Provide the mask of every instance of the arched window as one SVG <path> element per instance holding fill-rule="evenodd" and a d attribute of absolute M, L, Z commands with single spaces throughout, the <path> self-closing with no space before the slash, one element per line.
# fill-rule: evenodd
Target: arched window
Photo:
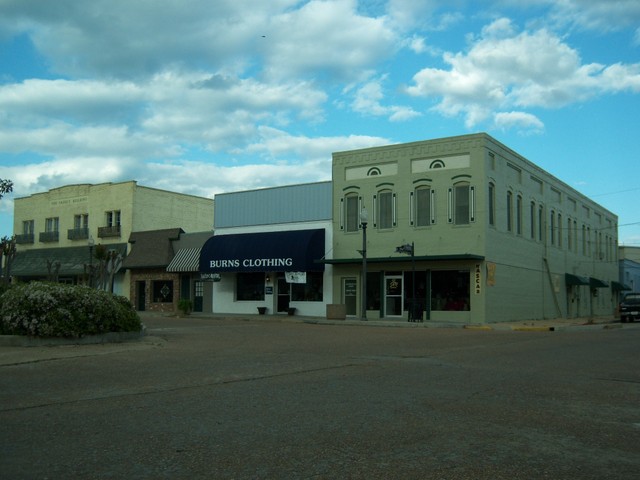
<path fill-rule="evenodd" d="M 495 187 L 494 183 L 489 183 L 488 194 L 488 221 L 490 226 L 495 226 Z"/>
<path fill-rule="evenodd" d="M 508 191 L 506 197 L 506 225 L 507 231 L 512 232 L 513 230 L 513 193 L 510 191 Z"/>

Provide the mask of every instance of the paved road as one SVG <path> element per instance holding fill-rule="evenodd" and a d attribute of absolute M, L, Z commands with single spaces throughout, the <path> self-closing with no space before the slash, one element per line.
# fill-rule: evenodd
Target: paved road
<path fill-rule="evenodd" d="M 324 325 L 259 320 L 145 317 L 150 336 L 135 344 L 39 348 L 27 357 L 18 347 L 1 347 L 0 356 L 0 477 L 10 479 L 609 479 L 637 479 L 640 468 L 640 327 L 579 329 L 550 332 L 476 331 L 457 329 L 422 329 Z"/>

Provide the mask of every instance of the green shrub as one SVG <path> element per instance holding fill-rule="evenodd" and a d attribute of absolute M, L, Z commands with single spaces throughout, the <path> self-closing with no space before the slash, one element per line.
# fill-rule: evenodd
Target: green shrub
<path fill-rule="evenodd" d="M 140 331 L 142 327 L 139 316 L 127 299 L 104 291 L 92 289 L 88 287 L 39 282 L 34 282 L 15 286 L 0 296 L 2 308 L 0 315 L 0 333 L 7 334 L 49 337 L 77 337 L 114 332 L 123 332 Z"/>
<path fill-rule="evenodd" d="M 11 284 L 1 281 L 0 282 L 0 312 L 4 311 L 3 310 L 2 305 L 2 295 L 11 288 Z M 0 328 L 1 330 L 1 325 Z"/>
<path fill-rule="evenodd" d="M 188 315 L 191 313 L 192 309 L 192 303 L 190 299 L 180 299 L 178 303 L 178 306 L 179 310 L 183 312 L 183 314 Z"/>

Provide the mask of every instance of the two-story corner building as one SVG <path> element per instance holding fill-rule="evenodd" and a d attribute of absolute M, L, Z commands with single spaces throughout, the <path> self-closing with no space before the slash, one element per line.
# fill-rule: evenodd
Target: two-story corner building
<path fill-rule="evenodd" d="M 332 233 L 331 181 L 221 194 L 215 196 L 214 234 L 201 249 L 199 269 L 203 277 L 211 281 L 213 313 L 255 313 L 261 311 L 271 314 L 294 312 L 304 316 L 325 316 L 327 304 L 332 303 L 332 268 L 323 263 L 324 258 L 331 258 Z"/>
<path fill-rule="evenodd" d="M 367 318 L 406 319 L 414 297 L 413 317 L 417 319 L 471 323 L 566 317 L 588 317 L 613 314 L 617 294 L 612 289 L 618 277 L 616 216 L 488 135 L 482 133 L 448 138 L 333 153 L 333 233 L 334 297 L 347 305 L 349 315 L 360 316 L 364 300 Z M 367 213 L 365 230 L 361 216 L 363 210 Z M 361 272 L 366 268 L 365 283 Z"/>
<path fill-rule="evenodd" d="M 132 232 L 179 227 L 186 231 L 212 230 L 213 224 L 213 199 L 177 193 L 140 186 L 134 180 L 118 183 L 88 184 L 70 185 L 16 199 L 14 209 L 14 232 L 17 243 L 17 254 L 12 267 L 12 276 L 22 281 L 51 278 L 70 283 L 83 283 L 88 281 L 88 273 L 95 264 L 95 255 L 99 245 L 126 255 L 128 241 Z M 114 291 L 125 296 L 129 295 L 129 275 L 122 270 L 116 275 Z"/>

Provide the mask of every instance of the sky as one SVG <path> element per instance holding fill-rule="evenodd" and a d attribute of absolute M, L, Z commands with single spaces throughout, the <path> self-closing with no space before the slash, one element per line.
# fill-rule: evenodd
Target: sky
<path fill-rule="evenodd" d="M 15 189 L 0 200 L 0 237 L 13 234 L 13 199 L 71 184 L 136 180 L 140 185 L 213 198 L 218 193 L 331 179 L 331 152 L 485 132 L 619 216 L 619 243 L 640 247 L 640 1 L 636 0 L 268 0 L 0 0 L 0 179 L 12 179 Z"/>

